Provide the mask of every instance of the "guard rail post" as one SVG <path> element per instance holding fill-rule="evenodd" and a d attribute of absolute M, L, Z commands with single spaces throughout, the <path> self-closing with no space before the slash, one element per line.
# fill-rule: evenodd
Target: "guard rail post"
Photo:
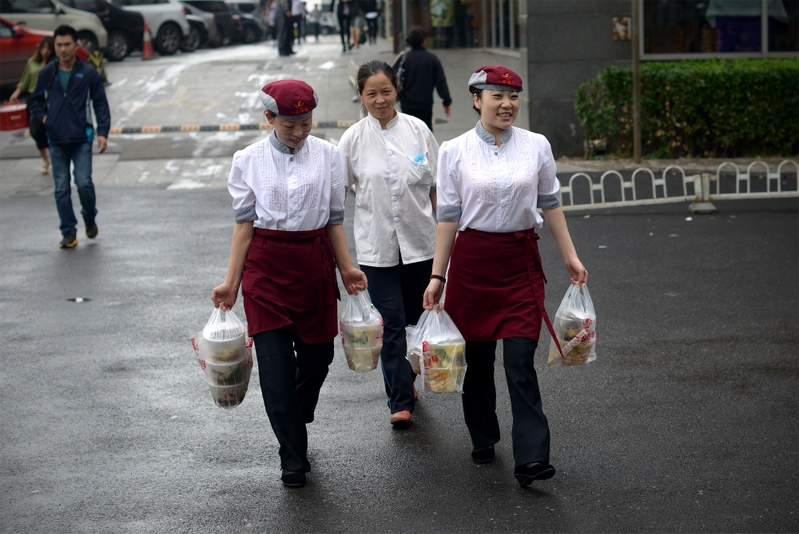
<path fill-rule="evenodd" d="M 706 214 L 715 213 L 717 210 L 710 200 L 710 181 L 711 177 L 709 173 L 703 173 L 700 175 L 694 175 L 694 186 L 696 197 L 694 202 L 689 206 L 689 210 L 695 214 Z"/>

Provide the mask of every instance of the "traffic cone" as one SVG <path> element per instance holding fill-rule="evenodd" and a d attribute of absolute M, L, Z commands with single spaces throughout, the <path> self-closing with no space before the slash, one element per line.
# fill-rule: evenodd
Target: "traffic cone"
<path fill-rule="evenodd" d="M 150 32 L 149 27 L 145 20 L 144 27 L 143 39 L 142 54 L 142 60 L 154 59 L 154 55 Z"/>

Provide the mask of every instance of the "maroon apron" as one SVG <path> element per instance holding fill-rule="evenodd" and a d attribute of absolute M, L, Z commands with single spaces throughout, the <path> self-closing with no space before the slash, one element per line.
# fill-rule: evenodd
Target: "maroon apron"
<path fill-rule="evenodd" d="M 332 340 L 338 333 L 337 307 L 336 300 L 340 297 L 336 278 L 334 255 L 324 227 L 313 231 L 279 231 L 256 228 L 248 253 L 242 278 L 242 293 L 248 325 L 248 332 L 251 336 L 261 332 L 287 327 L 305 343 L 322 343 Z"/>
<path fill-rule="evenodd" d="M 471 229 L 458 233 L 452 252 L 444 306 L 465 339 L 469 341 L 489 341 L 518 336 L 539 340 L 543 317 L 551 329 L 544 305 L 544 288 L 545 278 L 537 244 L 538 236 L 533 229 L 508 233 L 492 233 Z"/>

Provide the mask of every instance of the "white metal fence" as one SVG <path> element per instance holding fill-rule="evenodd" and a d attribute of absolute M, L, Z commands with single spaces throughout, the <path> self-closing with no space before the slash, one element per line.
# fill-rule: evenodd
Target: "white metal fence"
<path fill-rule="evenodd" d="M 725 199 L 799 197 L 799 162 L 784 159 L 773 172 L 766 162 L 760 161 L 751 162 L 744 171 L 735 163 L 725 162 L 717 167 L 715 173 L 697 173 L 689 174 L 680 166 L 669 166 L 658 174 L 650 169 L 641 167 L 625 176 L 622 172 L 614 170 L 607 171 L 598 176 L 598 181 L 585 171 L 571 174 L 567 184 L 560 187 L 561 204 L 565 211 L 684 202 L 692 202 L 690 209 L 695 212 L 707 212 L 716 211 L 711 201 Z"/>

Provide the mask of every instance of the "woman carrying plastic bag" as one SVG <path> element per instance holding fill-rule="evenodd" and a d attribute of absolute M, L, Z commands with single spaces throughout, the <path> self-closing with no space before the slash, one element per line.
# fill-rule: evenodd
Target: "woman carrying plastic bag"
<path fill-rule="evenodd" d="M 226 279 L 211 294 L 214 305 L 227 312 L 234 304 L 241 286 L 249 333 L 254 339 L 264 405 L 278 442 L 283 484 L 289 487 L 303 487 L 311 467 L 307 455 L 308 440 L 306 425 L 314 420 L 314 411 L 334 353 L 334 340 L 338 334 L 336 266 L 348 294 L 367 288 L 366 276 L 351 263 L 343 228 L 345 190 L 339 153 L 334 145 L 310 135 L 318 96 L 309 85 L 299 80 L 279 80 L 261 88 L 261 99 L 266 108 L 265 116 L 274 129 L 272 134 L 234 154 L 228 185 L 233 202 L 235 220 Z"/>
<path fill-rule="evenodd" d="M 559 201 L 556 168 L 550 145 L 544 136 L 512 126 L 520 107 L 521 76 L 502 66 L 485 66 L 472 74 L 468 88 L 473 94 L 473 104 L 480 118 L 474 129 L 442 145 L 439 152 L 437 195 L 438 228 L 431 280 L 423 298 L 426 310 L 438 304 L 448 278 L 446 310 L 466 340 L 467 371 L 462 396 L 465 420 L 473 443 L 472 459 L 480 464 L 494 461 L 494 445 L 500 438 L 494 377 L 496 342 L 503 339 L 503 359 L 513 414 L 514 475 L 521 486 L 553 477 L 556 471 L 550 462 L 550 436 L 534 366 L 534 356 L 546 311 L 544 307 L 544 278 L 535 229 L 544 225 L 537 208 L 541 209 L 574 284 L 587 284 L 588 274 L 575 251 Z"/>

